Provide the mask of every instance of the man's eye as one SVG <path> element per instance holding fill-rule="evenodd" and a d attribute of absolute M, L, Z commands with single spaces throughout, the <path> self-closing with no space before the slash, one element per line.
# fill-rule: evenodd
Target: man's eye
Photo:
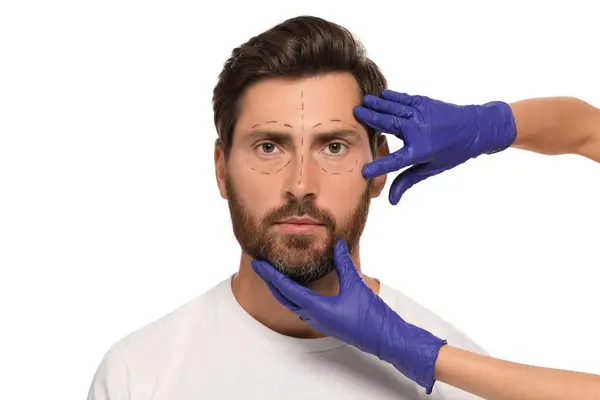
<path fill-rule="evenodd" d="M 343 152 L 344 151 L 346 146 L 343 144 L 338 142 L 334 142 L 327 145 L 327 149 L 330 154 L 337 155 Z"/>
<path fill-rule="evenodd" d="M 271 153 L 275 151 L 276 150 L 276 146 L 272 143 L 270 143 L 266 142 L 268 143 L 263 143 L 259 145 L 260 148 L 262 152 L 267 153 Z"/>

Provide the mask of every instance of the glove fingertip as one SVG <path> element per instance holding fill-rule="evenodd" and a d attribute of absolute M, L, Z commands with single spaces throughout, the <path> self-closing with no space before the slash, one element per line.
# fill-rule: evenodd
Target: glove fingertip
<path fill-rule="evenodd" d="M 393 182 L 396 183 L 392 185 L 389 192 L 389 202 L 394 206 L 398 204 L 401 198 L 405 191 L 398 182 Z"/>
<path fill-rule="evenodd" d="M 390 190 L 389 199 L 391 204 L 395 206 L 396 205 L 397 205 L 411 186 L 406 180 L 403 180 L 398 182 L 398 183 L 395 187 L 391 187 Z"/>
<path fill-rule="evenodd" d="M 344 291 L 343 286 L 353 282 L 358 275 L 356 268 L 352 259 L 349 253 L 349 250 L 345 241 L 341 239 L 336 242 L 334 250 L 334 265 L 343 288 L 339 289 Z"/>
<path fill-rule="evenodd" d="M 391 172 L 396 171 L 405 167 L 405 162 L 399 154 L 392 153 L 392 154 L 383 157 L 375 160 L 364 166 L 369 168 L 369 175 L 373 177 L 384 175 Z"/>
<path fill-rule="evenodd" d="M 342 239 L 338 239 L 335 244 L 334 252 L 335 252 L 336 257 L 342 256 L 343 255 L 348 252 L 348 250 L 346 242 Z"/>
<path fill-rule="evenodd" d="M 358 105 L 353 108 L 353 110 L 354 114 L 362 117 L 368 114 L 369 111 L 370 110 L 365 107 L 360 105 Z M 365 98 L 365 102 L 367 101 Z"/>
<path fill-rule="evenodd" d="M 343 272 L 340 270 L 343 269 L 345 265 L 345 258 L 348 254 L 348 249 L 346 244 L 343 239 L 338 239 L 335 244 L 333 250 L 333 261 L 337 271 L 339 273 Z M 339 277 L 342 278 L 342 276 Z"/>
<path fill-rule="evenodd" d="M 376 164 L 370 163 L 369 163 L 362 168 L 362 174 L 365 179 L 371 179 L 381 175 L 378 171 Z"/>

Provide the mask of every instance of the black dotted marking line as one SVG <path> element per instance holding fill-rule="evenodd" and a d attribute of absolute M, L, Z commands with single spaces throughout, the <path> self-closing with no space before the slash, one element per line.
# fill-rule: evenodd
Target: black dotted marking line
<path fill-rule="evenodd" d="M 303 150 L 304 144 L 303 146 L 304 138 L 304 105 L 303 94 L 303 90 L 301 90 L 301 167 L 299 179 L 298 183 L 300 186 L 303 173 L 303 165 L 304 163 Z"/>

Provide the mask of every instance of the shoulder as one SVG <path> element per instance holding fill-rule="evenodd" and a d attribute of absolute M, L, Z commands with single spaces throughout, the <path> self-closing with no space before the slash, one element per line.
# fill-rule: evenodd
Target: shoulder
<path fill-rule="evenodd" d="M 119 348 L 118 343 L 114 343 L 105 354 L 96 370 L 90 386 L 87 398 L 89 400 L 108 400 L 114 398 L 131 399 L 130 382 L 130 373 L 129 368 Z"/>
<path fill-rule="evenodd" d="M 381 282 L 380 297 L 395 311 L 406 321 L 421 328 L 426 330 L 439 337 L 447 340 L 450 345 L 469 351 L 484 355 L 490 355 L 480 345 L 458 328 L 448 321 L 408 296 L 396 289 Z"/>
<path fill-rule="evenodd" d="M 137 397 L 131 393 L 143 393 L 151 388 L 138 386 L 141 381 L 146 385 L 157 380 L 168 368 L 171 360 L 182 354 L 182 350 L 204 329 L 211 324 L 206 322 L 211 319 L 211 313 L 216 314 L 222 292 L 229 280 L 227 279 L 216 285 L 204 293 L 199 295 L 167 314 L 143 326 L 114 342 L 104 354 L 94 375 L 88 396 L 88 400 L 105 400 L 113 398 L 131 399 Z"/>
<path fill-rule="evenodd" d="M 135 360 L 143 358 L 146 362 L 150 354 L 148 349 L 152 349 L 152 353 L 157 357 L 161 356 L 161 350 L 165 353 L 172 351 L 173 347 L 178 347 L 196 334 L 199 329 L 203 329 L 219 304 L 220 295 L 229 280 L 225 280 L 199 295 L 165 315 L 153 321 L 122 338 L 117 343 L 125 358 Z"/>

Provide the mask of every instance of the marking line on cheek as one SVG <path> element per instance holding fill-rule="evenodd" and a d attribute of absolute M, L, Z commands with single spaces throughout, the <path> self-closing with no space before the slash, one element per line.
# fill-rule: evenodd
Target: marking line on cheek
<path fill-rule="evenodd" d="M 275 173 L 279 172 L 285 168 L 291 161 L 290 159 L 285 165 L 276 171 L 275 172 Z"/>
<path fill-rule="evenodd" d="M 358 160 L 357 159 L 353 167 L 349 170 L 346 172 L 351 172 L 355 169 L 358 164 Z"/>
<path fill-rule="evenodd" d="M 334 175 L 338 175 L 341 173 L 339 172 L 335 172 L 329 171 L 322 167 L 320 167 L 322 171 L 333 174 Z M 349 170 L 348 172 L 350 172 Z"/>
<path fill-rule="evenodd" d="M 262 171 L 256 171 L 258 170 L 252 167 L 249 168 L 254 171 L 259 172 L 264 175 L 271 175 L 271 173 Z M 279 170 L 275 172 L 278 172 L 282 169 Z"/>

